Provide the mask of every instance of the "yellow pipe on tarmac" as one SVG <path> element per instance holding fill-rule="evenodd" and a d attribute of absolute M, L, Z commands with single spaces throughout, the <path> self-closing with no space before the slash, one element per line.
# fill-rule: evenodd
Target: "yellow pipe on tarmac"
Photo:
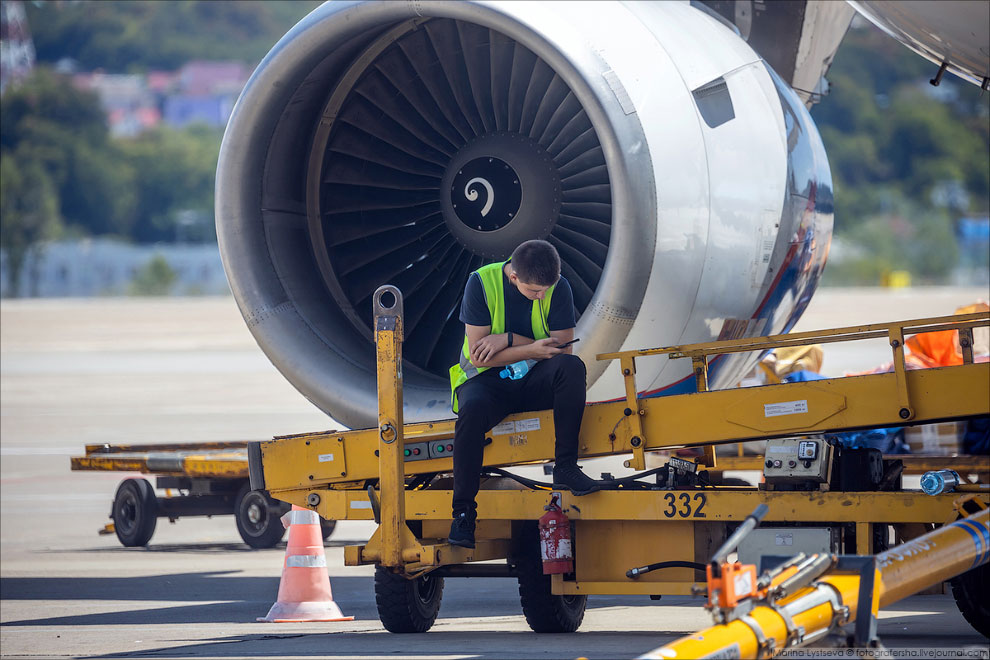
<path fill-rule="evenodd" d="M 836 626 L 855 620 L 858 604 L 860 575 L 833 572 L 825 575 L 816 582 L 773 604 L 756 606 L 748 615 L 681 638 L 669 644 L 644 654 L 641 658 L 739 659 L 771 657 L 775 650 L 806 645 L 825 636 Z M 884 607 L 925 588 L 987 563 L 990 558 L 990 510 L 984 509 L 972 516 L 952 523 L 877 555 L 877 571 L 874 581 L 874 602 Z"/>
<path fill-rule="evenodd" d="M 884 607 L 930 586 L 951 578 L 987 562 L 990 557 L 990 533 L 988 533 L 990 509 L 986 509 L 967 518 L 956 521 L 921 537 L 912 540 L 878 555 L 878 568 L 881 578 L 880 606 Z"/>

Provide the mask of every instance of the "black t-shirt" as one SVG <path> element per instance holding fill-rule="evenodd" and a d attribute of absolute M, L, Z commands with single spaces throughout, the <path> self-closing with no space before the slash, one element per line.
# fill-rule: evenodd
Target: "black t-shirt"
<path fill-rule="evenodd" d="M 503 271 L 503 286 L 506 312 L 506 331 L 534 339 L 532 328 L 532 301 L 523 296 L 509 280 Z M 459 318 L 462 323 L 477 326 L 490 326 L 492 322 L 480 277 L 476 272 L 471 274 L 466 285 Z M 553 291 L 547 316 L 549 331 L 565 330 L 576 326 L 572 290 L 566 278 L 561 276 Z"/>

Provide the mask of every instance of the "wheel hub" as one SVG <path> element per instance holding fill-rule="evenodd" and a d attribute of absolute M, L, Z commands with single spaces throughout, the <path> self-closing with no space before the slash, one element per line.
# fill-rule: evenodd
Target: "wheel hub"
<path fill-rule="evenodd" d="M 136 503 L 130 498 L 123 502 L 120 508 L 120 519 L 117 524 L 124 528 L 128 529 L 134 526 L 137 513 Z"/>
<path fill-rule="evenodd" d="M 249 507 L 247 513 L 247 517 L 250 522 L 254 524 L 258 524 L 262 519 L 262 512 L 260 507 L 256 503 L 252 503 Z"/>

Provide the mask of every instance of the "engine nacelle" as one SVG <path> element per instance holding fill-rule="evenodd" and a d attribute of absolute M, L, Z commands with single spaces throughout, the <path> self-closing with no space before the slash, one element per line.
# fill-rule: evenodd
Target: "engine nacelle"
<path fill-rule="evenodd" d="M 589 397 L 600 400 L 623 394 L 617 367 L 595 361 L 597 353 L 781 332 L 793 326 L 815 289 L 827 252 L 832 226 L 831 179 L 821 139 L 802 102 L 734 31 L 715 15 L 685 3 L 419 2 L 327 3 L 308 15 L 277 44 L 253 74 L 232 113 L 220 152 L 216 209 L 221 252 L 234 296 L 257 342 L 283 375 L 314 404 L 349 427 L 374 425 L 377 411 L 371 295 L 383 283 L 398 285 L 405 298 L 404 391 L 407 421 L 450 417 L 447 368 L 455 362 L 464 336 L 458 313 L 464 283 L 472 269 L 507 256 L 523 239 L 544 238 L 557 247 L 579 311 L 577 354 L 588 364 Z M 638 382 L 650 393 L 693 387 L 689 362 L 652 358 L 638 363 Z M 757 357 L 733 356 L 710 366 L 712 387 L 732 385 Z"/>

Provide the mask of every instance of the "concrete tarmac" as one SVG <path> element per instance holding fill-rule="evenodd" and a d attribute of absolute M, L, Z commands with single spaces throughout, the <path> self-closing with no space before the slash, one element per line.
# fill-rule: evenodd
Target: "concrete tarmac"
<path fill-rule="evenodd" d="M 231 516 L 161 520 L 148 548 L 123 548 L 114 536 L 96 535 L 107 519 L 115 487 L 128 474 L 69 471 L 69 456 L 82 454 L 86 443 L 186 442 L 255 439 L 339 426 L 304 400 L 274 369 L 254 343 L 231 298 L 146 300 L 130 299 L 2 301 L 0 311 L 0 658 L 404 658 L 630 658 L 711 623 L 698 598 L 673 597 L 654 602 L 642 597 L 592 597 L 580 632 L 570 635 L 535 635 L 522 618 L 515 581 L 494 579 L 448 579 L 438 624 L 424 635 L 391 635 L 378 622 L 370 568 L 344 568 L 342 546 L 367 540 L 373 525 L 342 521 L 326 546 L 334 598 L 353 623 L 259 624 L 276 597 L 285 546 L 253 551 L 241 542 Z M 797 330 L 802 330 L 948 314 L 956 307 L 987 296 L 986 290 L 972 289 L 820 290 Z M 904 657 L 921 657 L 909 649 L 956 649 L 984 658 L 987 641 L 961 618 L 950 595 L 910 597 L 882 614 L 880 637 Z M 882 341 L 878 347 L 826 348 L 825 374 L 875 367 L 890 358 Z"/>

